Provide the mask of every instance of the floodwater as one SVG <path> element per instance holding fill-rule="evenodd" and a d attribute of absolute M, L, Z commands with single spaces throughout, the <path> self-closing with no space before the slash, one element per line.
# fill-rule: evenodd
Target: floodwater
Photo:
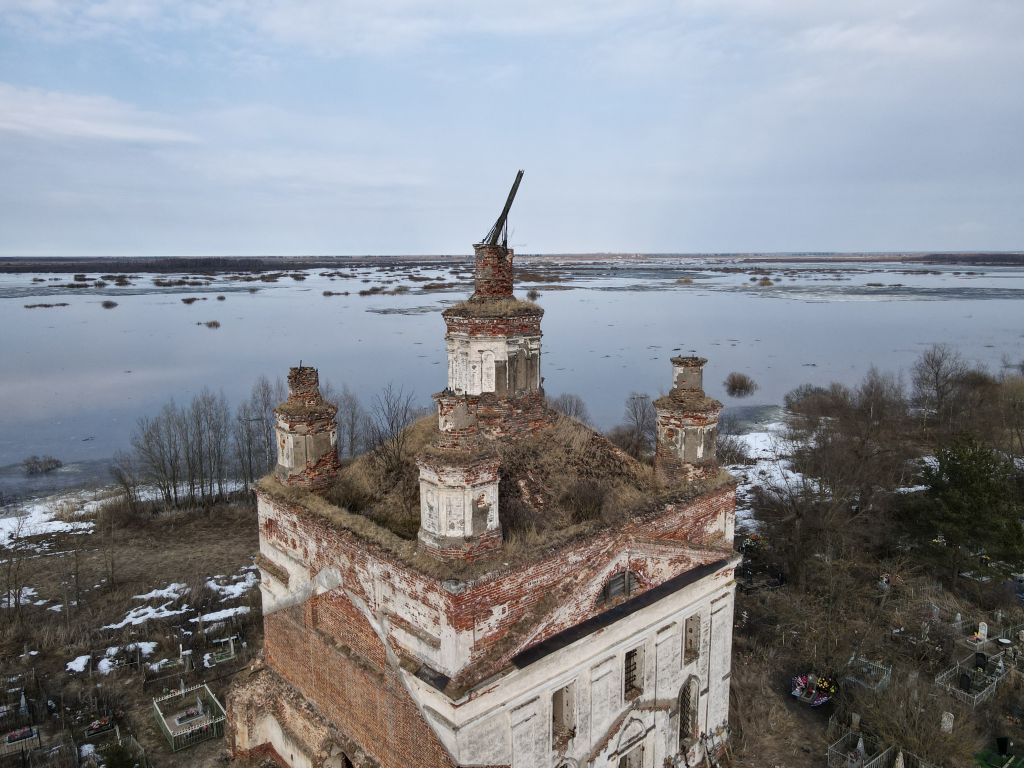
<path fill-rule="evenodd" d="M 444 330 L 440 310 L 468 295 L 466 264 L 346 269 L 353 277 L 328 277 L 319 270 L 304 270 L 304 281 L 284 276 L 276 282 L 238 282 L 215 277 L 207 287 L 154 287 L 152 275 L 138 275 L 128 287 L 60 288 L 72 275 L 2 274 L 0 283 L 0 492 L 43 492 L 47 485 L 102 479 L 106 459 L 127 445 L 137 418 L 155 412 L 166 400 L 186 401 L 204 387 L 223 392 L 233 404 L 245 397 L 258 376 L 283 377 L 290 365 L 313 364 L 336 387 L 346 384 L 369 406 L 376 391 L 390 382 L 413 391 L 421 405 L 445 385 Z M 635 390 L 657 396 L 670 384 L 670 356 L 694 352 L 708 358 L 704 388 L 741 416 L 759 413 L 800 383 L 857 382 L 870 366 L 903 374 L 926 346 L 942 341 L 958 348 L 967 359 L 998 373 L 1003 363 L 1024 361 L 1024 268 L 927 266 L 898 263 L 740 263 L 737 259 L 664 257 L 606 261 L 544 259 L 527 266 L 562 276 L 563 283 L 537 283 L 545 311 L 542 370 L 548 395 L 573 392 L 583 396 L 598 427 L 609 428 L 621 418 L 624 400 Z M 52 454 L 69 465 L 49 480 L 24 481 L 14 465 L 30 454 Z M 721 382 L 730 371 L 742 371 L 756 380 L 760 390 L 745 400 L 726 397 Z M 407 294 L 359 296 L 359 289 L 409 287 Z M 460 284 L 444 290 L 424 290 L 427 280 L 411 281 L 409 275 Z M 770 273 L 772 285 L 759 286 L 758 266 Z M 27 309 L 26 304 L 60 302 L 69 306 Z M 103 300 L 117 301 L 116 308 L 103 309 Z M 532 283 L 516 287 L 521 296 Z"/>

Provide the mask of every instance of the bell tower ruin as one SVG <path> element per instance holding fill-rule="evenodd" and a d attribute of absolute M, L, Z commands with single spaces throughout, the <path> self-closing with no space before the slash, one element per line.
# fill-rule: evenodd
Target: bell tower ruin
<path fill-rule="evenodd" d="M 676 356 L 671 359 L 673 370 L 673 384 L 669 393 L 655 401 L 657 433 L 655 468 L 658 476 L 665 484 L 678 484 L 705 474 L 717 468 L 715 455 L 718 421 L 723 405 L 718 401 L 706 396 L 702 386 L 703 367 L 708 360 L 695 356 Z"/>
<path fill-rule="evenodd" d="M 421 516 L 418 541 L 426 550 L 441 557 L 471 560 L 500 547 L 502 538 L 498 514 L 498 458 L 491 439 L 528 433 L 549 423 L 540 374 L 541 328 L 542 308 L 514 297 L 513 251 L 507 247 L 507 216 L 523 174 L 519 171 L 502 212 L 484 241 L 475 245 L 475 289 L 468 301 L 444 311 L 448 368 L 447 388 L 434 396 L 438 411 L 439 438 L 419 459 Z"/>

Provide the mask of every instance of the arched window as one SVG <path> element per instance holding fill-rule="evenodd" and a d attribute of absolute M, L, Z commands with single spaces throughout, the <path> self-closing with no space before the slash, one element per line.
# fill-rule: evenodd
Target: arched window
<path fill-rule="evenodd" d="M 684 750 L 699 734 L 698 728 L 699 698 L 699 681 L 695 676 L 691 676 L 681 689 L 679 696 L 679 737 L 680 751 Z"/>
<path fill-rule="evenodd" d="M 631 571 L 624 570 L 613 575 L 606 583 L 602 589 L 597 601 L 598 605 L 612 601 L 619 597 L 631 595 L 639 587 L 639 582 L 635 574 Z"/>

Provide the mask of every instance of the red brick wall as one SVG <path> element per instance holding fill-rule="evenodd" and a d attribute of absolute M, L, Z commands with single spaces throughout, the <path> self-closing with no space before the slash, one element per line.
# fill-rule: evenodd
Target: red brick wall
<path fill-rule="evenodd" d="M 520 336 L 531 337 L 541 337 L 541 322 L 544 310 L 537 308 L 534 312 L 498 317 L 476 316 L 466 313 L 461 313 L 458 309 L 446 310 L 442 313 L 446 323 L 448 334 L 463 334 L 475 337 L 490 337 L 503 338 Z"/>
<path fill-rule="evenodd" d="M 476 244 L 474 248 L 475 252 L 475 297 L 508 297 L 512 295 L 513 283 L 513 251 L 500 245 Z"/>
<path fill-rule="evenodd" d="M 448 768 L 455 765 L 413 702 L 395 670 L 386 660 L 384 646 L 368 623 L 347 598 L 335 592 L 314 599 L 299 608 L 280 611 L 265 617 L 265 652 L 267 662 L 314 704 L 321 714 L 385 768 Z"/>

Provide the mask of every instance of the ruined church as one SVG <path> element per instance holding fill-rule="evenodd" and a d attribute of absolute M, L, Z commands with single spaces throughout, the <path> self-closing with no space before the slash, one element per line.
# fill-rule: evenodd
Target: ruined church
<path fill-rule="evenodd" d="M 541 372 L 542 308 L 513 294 L 513 253 L 500 238 L 512 196 L 494 230 L 475 250 L 475 290 L 467 301 L 445 310 L 448 382 L 434 397 L 436 413 L 409 426 L 386 446 L 342 465 L 337 452 L 336 408 L 321 397 L 316 368 L 291 368 L 288 399 L 276 409 L 277 469 L 258 484 L 259 555 L 265 636 L 262 658 L 237 680 L 228 696 L 229 746 L 235 758 L 255 757 L 293 768 L 651 768 L 700 765 L 723 750 L 727 740 L 734 594 L 734 480 L 715 463 L 715 434 L 721 405 L 702 391 L 702 357 L 673 357 L 669 392 L 656 401 L 657 441 L 653 465 L 632 458 L 592 429 L 547 407 Z"/>

